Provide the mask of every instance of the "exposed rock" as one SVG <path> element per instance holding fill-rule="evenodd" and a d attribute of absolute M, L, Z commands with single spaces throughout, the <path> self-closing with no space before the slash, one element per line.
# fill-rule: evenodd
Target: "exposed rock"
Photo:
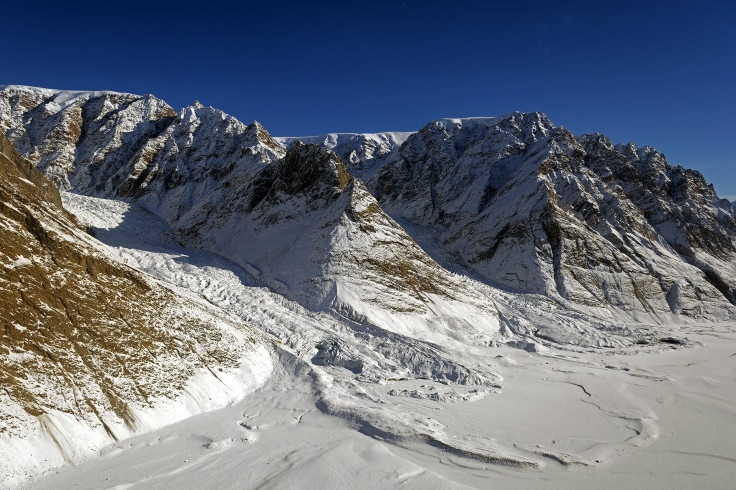
<path fill-rule="evenodd" d="M 369 178 L 381 165 L 387 158 L 393 155 L 394 150 L 404 142 L 414 132 L 387 132 L 371 134 L 335 133 L 317 136 L 301 137 L 280 137 L 274 139 L 288 148 L 296 141 L 315 144 L 326 147 L 336 153 L 350 169 L 354 173 L 358 174 L 364 179 Z"/>

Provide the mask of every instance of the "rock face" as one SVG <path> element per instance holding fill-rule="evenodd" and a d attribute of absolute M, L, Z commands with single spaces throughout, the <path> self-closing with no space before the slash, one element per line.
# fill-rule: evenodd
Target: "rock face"
<path fill-rule="evenodd" d="M 133 198 L 166 221 L 178 233 L 182 242 L 228 257 L 275 290 L 313 309 L 328 309 L 358 321 L 377 324 L 402 333 L 415 332 L 425 327 L 480 330 L 492 335 L 499 330 L 495 305 L 434 262 L 395 221 L 386 215 L 362 182 L 352 177 L 339 157 L 321 146 L 297 143 L 288 152 L 256 122 L 247 126 L 218 110 L 194 104 L 174 115 L 169 106 L 155 98 L 111 93 L 70 93 L 7 86 L 0 91 L 0 124 L 32 160 L 60 187 L 99 197 Z M 375 157 L 382 152 L 363 149 L 361 155 Z M 395 137 L 383 143 L 399 142 Z"/>
<path fill-rule="evenodd" d="M 27 161 L 21 158 L 6 138 L 0 134 L 0 319 L 3 327 L 0 344 L 0 480 L 9 484 L 53 467 L 94 454 L 105 444 L 204 410 L 222 406 L 260 385 L 269 374 L 271 362 L 264 335 L 202 302 L 184 298 L 154 280 L 108 258 L 104 246 L 88 235 L 74 218 L 63 210 L 58 190 Z"/>
<path fill-rule="evenodd" d="M 98 191 L 121 170 L 118 163 L 130 159 L 139 148 L 141 135 L 159 132 L 177 116 L 176 112 L 164 102 L 152 96 L 140 96 L 110 92 L 72 92 L 9 86 L 3 88 L 0 98 L 0 127 L 19 152 L 30 161 L 58 187 L 65 189 L 73 188 L 87 192 Z M 79 141 L 86 141 L 85 145 L 79 146 Z"/>
<path fill-rule="evenodd" d="M 736 266 L 736 248 L 732 239 L 736 224 L 728 202 L 719 198 L 698 172 L 668 165 L 663 155 L 648 147 L 638 149 L 632 144 L 615 146 L 602 135 L 573 136 L 569 131 L 553 125 L 542 113 L 516 113 L 497 118 L 443 119 L 432 122 L 389 151 L 383 151 L 377 164 L 370 154 L 349 170 L 362 177 L 388 214 L 413 231 L 420 244 L 443 263 L 454 263 L 480 276 L 486 283 L 515 291 L 541 293 L 583 305 L 612 309 L 633 320 L 663 322 L 684 317 L 717 319 L 734 314 Z M 350 150 L 355 155 L 366 154 L 357 149 Z"/>

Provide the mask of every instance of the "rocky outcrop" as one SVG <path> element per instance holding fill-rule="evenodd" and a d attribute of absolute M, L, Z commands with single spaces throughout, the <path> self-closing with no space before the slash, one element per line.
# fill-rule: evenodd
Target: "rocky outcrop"
<path fill-rule="evenodd" d="M 650 147 L 638 148 L 633 144 L 613 146 L 607 138 L 598 134 L 581 136 L 579 140 L 587 153 L 583 163 L 598 176 L 609 179 L 610 186 L 620 190 L 642 215 L 645 222 L 654 229 L 656 236 L 651 239 L 669 246 L 682 261 L 697 268 L 698 278 L 704 278 L 730 302 L 736 305 L 736 264 L 736 244 L 733 239 L 736 228 L 736 220 L 730 212 L 728 202 L 718 198 L 712 185 L 707 184 L 699 172 L 681 167 L 669 165 L 663 155 Z M 689 270 L 687 274 L 671 275 L 678 280 L 672 283 L 668 300 L 675 310 L 682 305 L 677 298 L 686 287 L 697 296 L 698 292 L 692 282 L 682 282 L 691 275 Z M 660 281 L 666 290 L 670 282 L 662 277 Z"/>
<path fill-rule="evenodd" d="M 270 359 L 264 335 L 203 302 L 187 299 L 166 288 L 158 282 L 108 258 L 104 246 L 88 235 L 74 218 L 63 210 L 57 189 L 15 151 L 6 138 L 0 134 L 0 290 L 0 477 L 5 485 L 52 467 L 91 455 L 108 443 L 208 409 L 220 407 L 258 386 L 269 375 Z"/>

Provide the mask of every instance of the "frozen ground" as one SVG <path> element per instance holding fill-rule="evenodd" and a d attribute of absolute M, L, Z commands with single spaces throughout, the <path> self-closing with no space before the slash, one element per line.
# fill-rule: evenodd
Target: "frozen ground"
<path fill-rule="evenodd" d="M 27 488 L 301 488 L 305 487 L 414 488 L 731 488 L 736 474 L 736 323 L 673 326 L 668 333 L 676 339 L 688 339 L 689 347 L 663 342 L 649 347 L 561 349 L 517 335 L 505 343 L 460 347 L 458 339 L 404 337 L 304 309 L 261 286 L 243 270 L 214 255 L 179 248 L 164 225 L 131 204 L 65 195 L 65 205 L 95 228 L 98 236 L 119 260 L 155 275 L 236 314 L 282 340 L 282 347 L 274 351 L 275 372 L 261 389 L 228 408 L 199 415 L 151 433 L 121 441 L 103 450 L 99 457 L 63 469 L 31 484 Z M 519 310 L 528 299 L 505 296 L 498 297 Z"/>

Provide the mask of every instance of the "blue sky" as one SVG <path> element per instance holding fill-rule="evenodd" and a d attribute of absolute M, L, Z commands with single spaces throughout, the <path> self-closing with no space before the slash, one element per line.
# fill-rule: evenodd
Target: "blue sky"
<path fill-rule="evenodd" d="M 671 163 L 701 170 L 721 195 L 736 200 L 736 89 L 736 1 L 664 2 L 613 2 L 369 1 L 334 2 L 242 2 L 240 6 L 213 1 L 193 3 L 117 2 L 14 2 L 3 7 L 1 84 L 24 84 L 54 88 L 152 93 L 179 109 L 196 99 L 232 114 L 246 123 L 258 119 L 273 135 L 304 135 L 328 132 L 371 132 L 387 130 L 415 130 L 437 117 L 499 115 L 516 110 L 545 112 L 553 122 L 577 133 L 602 132 L 613 140 L 653 146 L 663 152 Z"/>

